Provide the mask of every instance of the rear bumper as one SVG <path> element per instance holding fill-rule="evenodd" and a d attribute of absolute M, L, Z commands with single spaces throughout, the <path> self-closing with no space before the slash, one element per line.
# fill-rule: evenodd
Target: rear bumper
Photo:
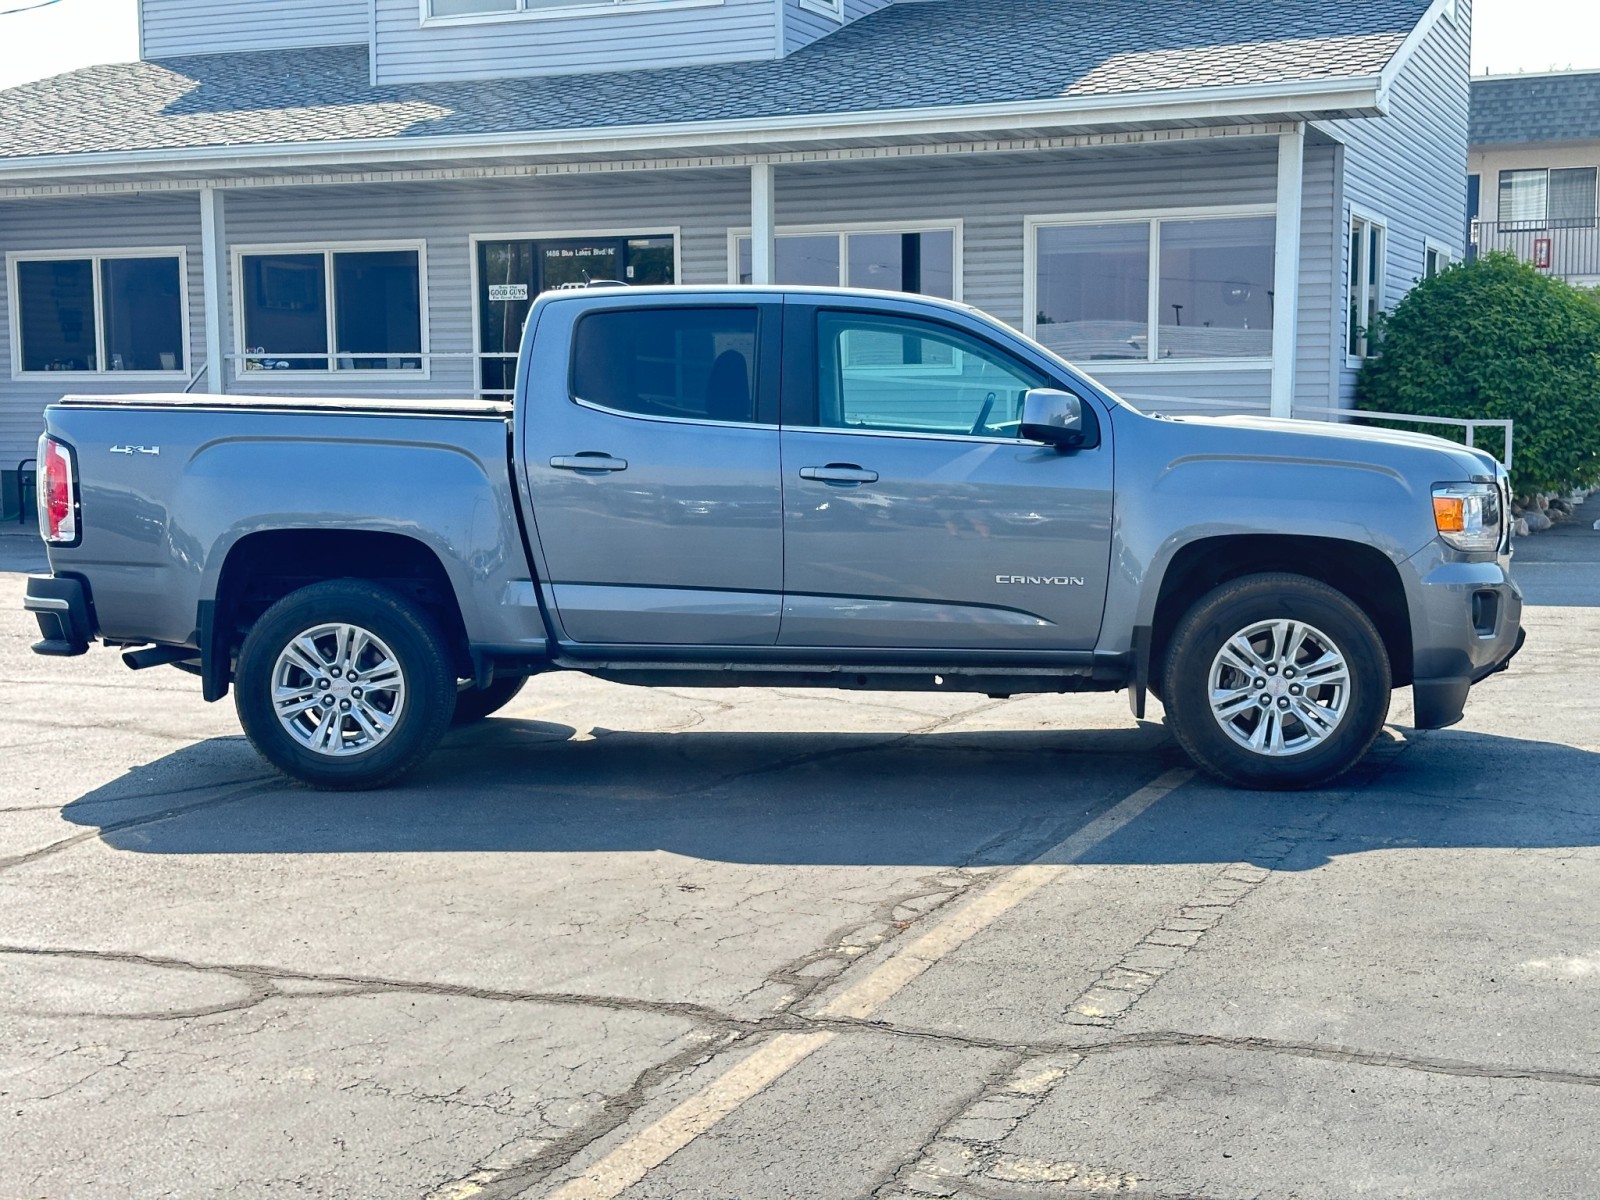
<path fill-rule="evenodd" d="M 1509 561 L 1466 563 L 1435 560 L 1412 586 L 1414 724 L 1417 729 L 1444 728 L 1461 720 L 1471 686 L 1505 669 L 1524 644 L 1526 634 L 1521 626 L 1522 594 L 1508 573 Z"/>
<path fill-rule="evenodd" d="M 76 656 L 86 652 L 94 635 L 94 623 L 86 586 L 82 580 L 69 576 L 29 576 L 22 606 L 36 617 L 42 640 L 32 645 L 34 653 L 50 656 Z"/>

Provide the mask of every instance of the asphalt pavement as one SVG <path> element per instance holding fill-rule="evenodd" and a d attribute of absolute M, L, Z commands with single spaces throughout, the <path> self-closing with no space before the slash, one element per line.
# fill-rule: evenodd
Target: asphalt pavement
<path fill-rule="evenodd" d="M 72 661 L 33 657 L 20 573 L 43 561 L 32 540 L 0 537 L 0 1172 L 0 1197 L 603 1197 L 729 1200 L 948 1196 L 994 1200 L 1111 1194 L 1216 1200 L 1268 1197 L 1594 1197 L 1600 1171 L 1600 535 L 1583 522 L 1518 543 L 1530 640 L 1511 671 L 1479 685 L 1458 728 L 1413 732 L 1404 691 L 1371 758 L 1336 789 L 1290 796 L 1235 792 L 1195 779 L 1158 720 L 1134 722 L 1122 696 L 1028 698 L 633 689 L 562 674 L 535 680 L 503 715 L 458 733 L 403 787 L 351 796 L 315 793 L 274 777 L 241 738 L 231 704 L 204 705 L 194 679 L 166 668 L 131 674 L 104 648 Z"/>

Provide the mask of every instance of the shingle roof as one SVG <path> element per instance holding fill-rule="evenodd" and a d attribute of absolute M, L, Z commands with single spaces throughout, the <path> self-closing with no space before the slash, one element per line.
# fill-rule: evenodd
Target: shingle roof
<path fill-rule="evenodd" d="M 1536 142 L 1600 140 L 1600 72 L 1570 72 L 1473 80 L 1471 87 L 1470 141 L 1474 146 Z"/>
<path fill-rule="evenodd" d="M 1088 97 L 1213 86 L 1292 83 L 1372 76 L 1382 69 L 1429 6 L 1426 0 L 938 0 L 889 6 L 783 59 L 664 70 L 371 87 L 364 47 L 220 54 L 94 67 L 0 92 L 0 157 L 564 130 Z"/>

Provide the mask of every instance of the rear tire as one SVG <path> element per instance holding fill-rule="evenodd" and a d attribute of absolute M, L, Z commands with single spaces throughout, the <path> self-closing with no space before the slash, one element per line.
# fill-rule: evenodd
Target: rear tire
<path fill-rule="evenodd" d="M 438 627 L 426 611 L 392 589 L 359 580 L 334 580 L 306 586 L 277 601 L 251 628 L 240 651 L 235 683 L 236 708 L 246 735 L 260 754 L 283 774 L 317 788 L 343 790 L 371 789 L 392 782 L 416 767 L 432 751 L 449 725 L 456 700 L 456 677 Z"/>
<path fill-rule="evenodd" d="M 1334 780 L 1357 764 L 1379 735 L 1388 710 L 1392 685 L 1391 667 L 1380 635 L 1367 615 L 1345 595 L 1315 580 L 1291 574 L 1261 574 L 1225 583 L 1198 601 L 1176 627 L 1162 680 L 1169 724 L 1180 745 L 1204 772 L 1226 783 L 1251 789 L 1278 790 L 1311 788 Z"/>
<path fill-rule="evenodd" d="M 474 688 L 458 691 L 451 727 L 459 727 L 477 722 L 500 710 L 517 696 L 527 682 L 528 676 L 496 677 L 486 688 Z"/>

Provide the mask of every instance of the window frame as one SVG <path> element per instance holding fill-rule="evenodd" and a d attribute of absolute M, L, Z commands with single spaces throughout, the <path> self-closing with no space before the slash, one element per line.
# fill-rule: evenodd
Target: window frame
<path fill-rule="evenodd" d="M 1143 373 L 1270 370 L 1273 364 L 1272 355 L 1211 358 L 1181 359 L 1159 358 L 1160 274 L 1159 223 L 1166 221 L 1226 220 L 1271 217 L 1276 223 L 1278 207 L 1273 203 L 1250 205 L 1229 205 L 1037 215 L 1024 216 L 1023 333 L 1037 341 L 1039 274 L 1038 248 L 1040 230 L 1059 227 L 1117 224 L 1147 224 L 1149 236 L 1146 357 L 1094 361 L 1095 372 L 1131 370 Z"/>
<path fill-rule="evenodd" d="M 827 17 L 842 23 L 845 19 L 844 0 L 798 0 L 798 6 L 801 10 Z"/>
<path fill-rule="evenodd" d="M 837 236 L 839 240 L 839 287 L 848 286 L 848 237 L 853 234 L 920 234 L 934 232 L 952 233 L 952 302 L 963 303 L 964 275 L 964 221 L 958 218 L 924 220 L 810 224 L 777 226 L 774 231 L 775 238 Z M 739 241 L 746 238 L 753 239 L 753 230 L 748 227 L 731 227 L 728 231 L 728 283 L 734 286 L 749 286 L 740 283 Z M 924 293 L 896 293 L 909 296 L 928 295 Z M 817 286 L 776 284 L 776 286 Z M 928 296 L 937 301 L 945 298 Z"/>
<path fill-rule="evenodd" d="M 338 378 L 431 380 L 427 246 L 425 238 L 375 241 L 324 241 L 293 243 L 242 244 L 231 247 L 233 338 L 233 379 L 239 382 L 271 379 L 298 380 Z M 388 369 L 336 368 L 335 361 L 342 352 L 337 349 L 337 310 L 333 254 L 390 251 L 417 253 L 420 350 L 391 355 L 381 352 L 360 354 L 356 357 L 417 357 L 421 367 Z M 324 261 L 324 298 L 328 349 L 325 354 L 280 352 L 267 349 L 260 355 L 247 353 L 243 259 L 250 256 L 322 254 Z M 328 358 L 327 367 L 263 371 L 245 369 L 246 359 L 264 356 L 290 358 Z"/>
<path fill-rule="evenodd" d="M 515 0 L 517 7 L 509 11 L 434 16 L 431 11 L 432 0 L 418 0 L 419 28 L 429 28 L 523 21 L 554 20 L 603 16 L 637 16 L 642 13 L 723 6 L 727 0 L 573 0 L 557 7 L 536 9 L 523 8 L 524 0 Z"/>
<path fill-rule="evenodd" d="M 1513 225 L 1511 232 L 1543 232 L 1562 229 L 1593 229 L 1600 221 L 1600 168 L 1585 164 L 1574 166 L 1501 168 L 1496 175 L 1496 225 L 1503 230 Z M 1576 218 L 1551 218 L 1553 175 L 1558 172 L 1594 172 L 1597 187 L 1591 197 L 1590 211 L 1587 216 Z M 1543 210 L 1538 218 L 1520 219 L 1507 216 L 1503 211 L 1506 176 L 1520 175 L 1544 175 Z M 1553 225 L 1552 220 L 1586 222 L 1588 223 Z"/>
<path fill-rule="evenodd" d="M 1452 248 L 1441 241 L 1427 237 L 1424 242 L 1423 279 L 1436 277 L 1456 262 L 1455 256 Z M 1438 256 L 1439 264 L 1434 276 L 1428 276 L 1429 258 L 1432 254 Z"/>
<path fill-rule="evenodd" d="M 10 300 L 8 306 L 8 330 L 11 348 L 11 378 L 16 381 L 59 380 L 65 378 L 105 380 L 189 381 L 193 351 L 190 321 L 190 298 L 186 246 L 162 246 L 156 247 L 8 251 L 6 255 L 6 283 Z M 180 366 L 171 371 L 116 371 L 105 367 L 105 320 L 101 264 L 103 260 L 120 260 L 146 258 L 176 258 L 179 272 L 179 299 L 182 358 Z M 90 261 L 93 292 L 97 370 L 91 371 L 29 371 L 23 369 L 23 355 L 20 294 L 18 288 L 18 264 L 24 262 L 86 261 Z"/>
<path fill-rule="evenodd" d="M 1366 224 L 1369 231 L 1376 230 L 1381 231 L 1376 286 L 1376 312 L 1382 312 L 1385 300 L 1389 259 L 1390 227 L 1387 218 L 1365 209 L 1352 206 L 1348 209 L 1345 224 L 1348 245 L 1343 274 L 1346 321 L 1343 332 L 1343 346 L 1346 369 L 1357 370 L 1372 357 L 1365 335 L 1358 340 L 1363 350 L 1357 354 L 1350 354 L 1349 349 L 1353 333 L 1352 299 L 1349 280 L 1351 257 L 1355 252 L 1354 224 L 1359 221 Z M 1356 311 L 1364 315 L 1370 310 L 1372 298 L 1371 283 L 1364 270 L 1359 301 L 1355 306 Z M 1369 252 L 1363 244 L 1363 262 Z"/>

